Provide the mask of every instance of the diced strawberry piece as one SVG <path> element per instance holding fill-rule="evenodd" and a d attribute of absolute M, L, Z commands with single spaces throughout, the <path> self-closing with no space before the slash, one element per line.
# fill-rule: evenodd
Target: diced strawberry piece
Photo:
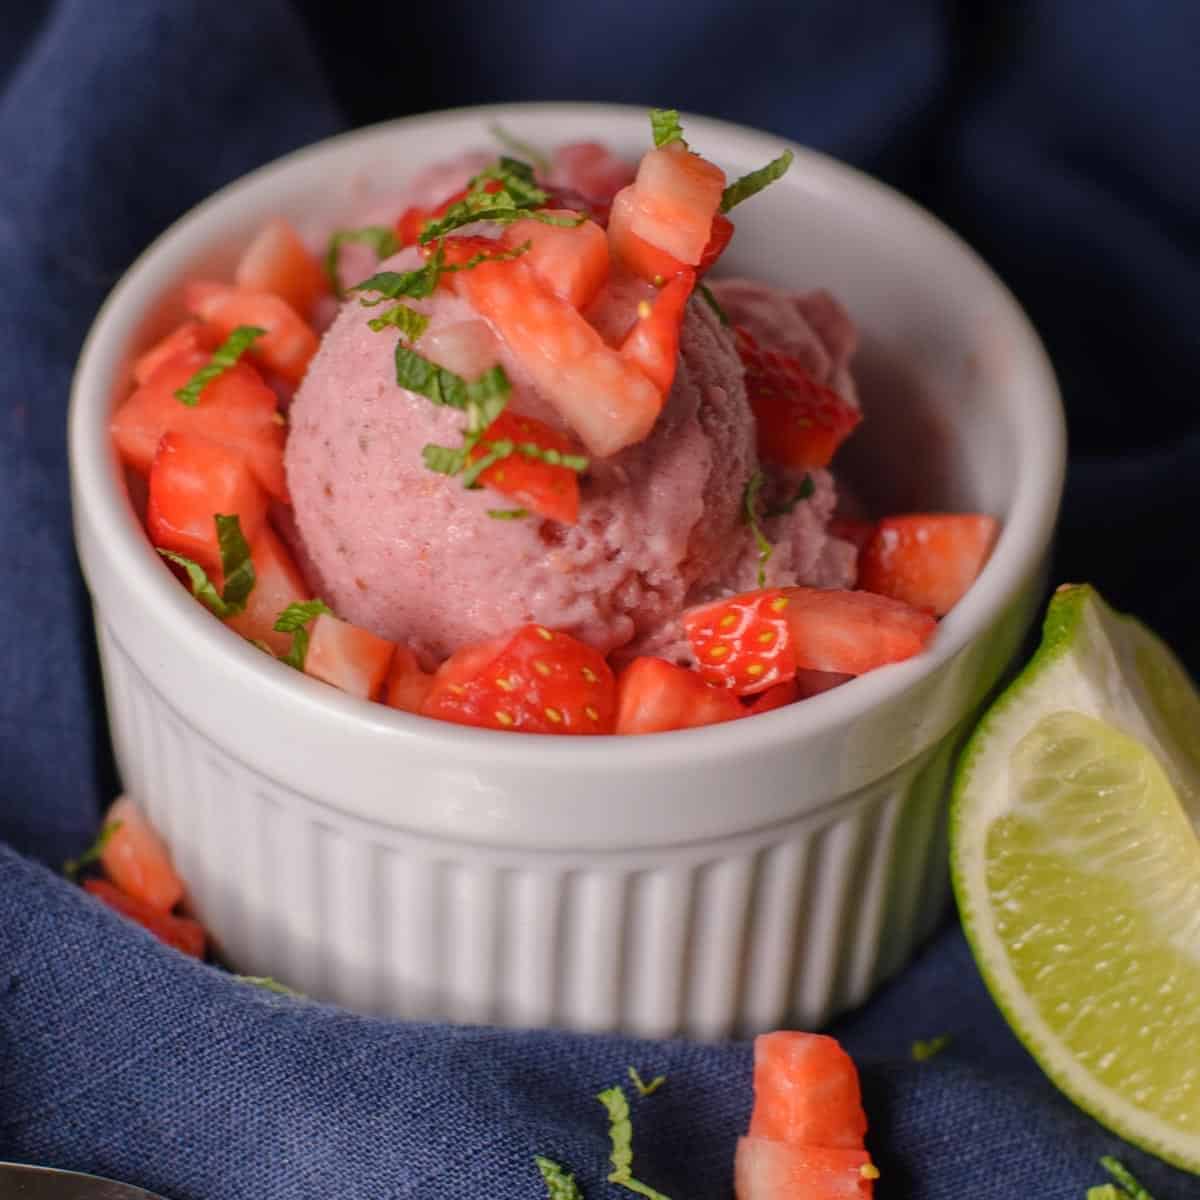
<path fill-rule="evenodd" d="M 702 276 L 709 271 L 724 252 L 732 238 L 735 228 L 732 222 L 723 213 L 717 213 L 713 218 L 711 234 L 695 270 L 698 277 Z"/>
<path fill-rule="evenodd" d="M 200 959 L 204 958 L 206 937 L 202 926 L 195 919 L 164 913 L 123 892 L 106 880 L 88 879 L 83 882 L 84 889 L 118 914 L 141 925 L 162 942 L 190 956 Z"/>
<path fill-rule="evenodd" d="M 828 466 L 836 450 L 861 422 L 861 412 L 832 389 L 817 383 L 796 358 L 762 348 L 748 330 L 739 325 L 735 330 L 738 351 L 744 366 L 748 399 L 756 420 L 758 454 L 763 460 L 791 467 L 814 469 Z"/>
<path fill-rule="evenodd" d="M 612 349 L 578 311 L 535 277 L 520 259 L 505 263 L 486 263 L 458 274 L 457 288 L 489 323 L 527 370 L 535 383 L 593 455 L 605 457 L 647 437 L 661 410 L 665 397 L 643 372 Z"/>
<path fill-rule="evenodd" d="M 120 823 L 118 827 L 106 842 L 101 854 L 100 863 L 107 877 L 126 894 L 161 912 L 169 912 L 184 896 L 184 884 L 174 869 L 167 849 L 159 836 L 139 810 L 127 796 L 121 796 L 110 807 L 105 817 L 105 824 Z"/>
<path fill-rule="evenodd" d="M 738 719 L 745 715 L 745 710 L 731 690 L 710 685 L 696 672 L 655 657 L 638 657 L 622 671 L 617 683 L 617 715 L 615 732 L 623 734 L 643 734 L 703 726 Z"/>
<path fill-rule="evenodd" d="M 206 357 L 219 346 L 220 338 L 212 327 L 196 319 L 188 319 L 137 358 L 133 365 L 132 372 L 135 384 L 144 385 L 163 363 L 185 352 L 203 352 Z"/>
<path fill-rule="evenodd" d="M 147 529 L 153 545 L 190 557 L 212 575 L 220 571 L 220 556 L 214 515 L 238 515 L 243 535 L 251 542 L 264 524 L 269 499 L 241 457 L 219 443 L 195 434 L 169 433 L 163 436 L 149 474 Z"/>
<path fill-rule="evenodd" d="M 691 152 L 682 143 L 676 142 L 647 152 L 640 161 L 634 186 L 634 212 L 630 227 L 632 233 L 687 265 L 698 265 L 710 240 L 713 220 L 718 211 L 726 182 L 724 172 L 710 162 Z"/>
<path fill-rule="evenodd" d="M 873 1180 L 879 1175 L 865 1150 L 796 1145 L 753 1136 L 739 1138 L 735 1158 L 735 1200 L 865 1200 L 873 1195 Z"/>
<path fill-rule="evenodd" d="M 578 520 L 579 498 L 578 473 L 569 468 L 524 455 L 518 452 L 498 461 L 483 471 L 479 477 L 480 482 L 510 497 L 520 505 L 550 519 L 572 525 Z M 520 445 L 531 445 L 568 454 L 577 452 L 569 438 L 540 421 L 505 410 L 484 432 L 481 441 L 467 457 L 473 462 L 486 455 L 489 447 L 500 441 L 510 440 Z"/>
<path fill-rule="evenodd" d="M 633 232 L 632 225 L 636 209 L 635 190 L 630 186 L 617 193 L 613 200 L 608 216 L 607 233 L 612 257 L 642 279 L 660 285 L 687 268 L 685 264 L 672 255 L 654 246 Z"/>
<path fill-rule="evenodd" d="M 282 299 L 301 316 L 308 317 L 317 301 L 327 290 L 327 283 L 320 265 L 304 244 L 292 225 L 284 219 L 276 219 L 266 224 L 243 253 L 235 269 L 234 279 L 238 287 L 251 292 L 270 293 Z"/>
<path fill-rule="evenodd" d="M 268 331 L 250 347 L 249 354 L 293 386 L 299 383 L 319 345 L 314 331 L 292 306 L 278 296 L 266 292 L 250 291 L 223 283 L 196 281 L 186 285 L 184 291 L 185 303 L 190 311 L 214 327 L 224 340 L 237 326 L 257 326 Z"/>
<path fill-rule="evenodd" d="M 797 690 L 798 698 L 803 699 L 824 693 L 852 679 L 854 675 L 812 670 L 797 670 L 794 681 Z"/>
<path fill-rule="evenodd" d="M 791 630 L 785 615 L 790 601 L 781 589 L 766 589 L 729 597 L 686 611 L 683 615 L 683 625 L 701 675 L 711 683 L 732 689 L 737 695 L 748 695 L 764 691 L 795 676 L 797 665 Z"/>
<path fill-rule="evenodd" d="M 653 301 L 645 301 L 649 311 L 640 316 L 622 344 L 621 353 L 626 360 L 638 366 L 664 395 L 668 394 L 674 381 L 678 359 L 680 333 L 686 307 L 695 283 L 695 273 L 685 269 L 665 285 Z"/>
<path fill-rule="evenodd" d="M 979 514 L 912 514 L 883 518 L 859 557 L 858 587 L 944 616 L 963 597 L 986 563 L 999 532 L 999 523 L 991 516 Z"/>
<path fill-rule="evenodd" d="M 574 226 L 556 226 L 530 218 L 516 222 L 506 228 L 501 240 L 506 247 L 513 248 L 528 242 L 531 248 L 521 257 L 532 272 L 556 294 L 578 309 L 586 307 L 597 295 L 607 279 L 609 271 L 608 240 L 604 230 L 590 220 Z M 576 213 L 553 209 L 562 218 L 576 218 Z"/>
<path fill-rule="evenodd" d="M 160 363 L 143 384 L 115 411 L 110 428 L 119 455 L 126 464 L 138 471 L 148 473 L 164 433 L 181 433 L 203 436 L 242 456 L 262 486 L 278 499 L 288 499 L 283 459 L 286 432 L 275 395 L 253 367 L 241 361 L 219 375 L 203 388 L 195 405 L 185 405 L 174 394 L 211 360 L 208 351 L 182 352 Z"/>
<path fill-rule="evenodd" d="M 616 155 L 606 146 L 597 142 L 580 142 L 560 146 L 553 152 L 554 177 L 580 193 L 590 201 L 607 204 L 618 191 L 633 181 L 636 171 L 635 165 Z"/>
<path fill-rule="evenodd" d="M 747 697 L 746 711 L 748 715 L 756 715 L 786 706 L 801 698 L 801 693 L 795 679 L 788 679 L 753 697 Z"/>
<path fill-rule="evenodd" d="M 861 552 L 874 534 L 877 522 L 853 518 L 835 516 L 829 521 L 828 530 L 830 535 L 852 543 Z"/>
<path fill-rule="evenodd" d="M 394 228 L 399 246 L 405 247 L 417 244 L 421 232 L 425 226 L 433 217 L 433 210 L 419 207 L 409 207 L 397 218 Z"/>
<path fill-rule="evenodd" d="M 247 640 L 264 643 L 277 655 L 285 654 L 292 645 L 292 634 L 275 632 L 273 626 L 280 613 L 292 604 L 312 599 L 312 592 L 279 535 L 268 525 L 264 525 L 255 538 L 250 539 L 251 558 L 255 572 L 255 584 L 241 613 L 226 619 L 225 623 Z"/>
<path fill-rule="evenodd" d="M 754 1045 L 754 1104 L 749 1130 L 750 1137 L 797 1145 L 862 1150 L 867 1126 L 856 1065 L 833 1037 L 801 1032 L 779 1031 L 757 1036 Z"/>
<path fill-rule="evenodd" d="M 535 733 L 564 734 L 595 734 L 612 732 L 615 709 L 615 685 L 610 668 L 599 651 L 563 633 L 530 623 L 502 638 L 461 650 L 444 662 L 435 675 L 423 708 L 425 715 L 462 724 Z"/>
<path fill-rule="evenodd" d="M 309 645 L 304 664 L 305 673 L 329 683 L 350 694 L 365 699 L 374 699 L 379 695 L 387 678 L 395 644 L 330 614 L 322 613 L 312 622 Z"/>
<path fill-rule="evenodd" d="M 855 675 L 911 657 L 920 652 L 935 634 L 938 625 L 932 616 L 901 602 L 867 592 L 793 587 L 782 590 L 789 603 L 783 613 L 791 629 L 798 669 Z"/>
<path fill-rule="evenodd" d="M 499 362 L 499 342 L 487 322 L 481 319 L 469 319 L 444 325 L 439 324 L 428 329 L 421 337 L 421 354 L 431 361 L 446 369 L 467 379 L 477 379 Z"/>
<path fill-rule="evenodd" d="M 403 644 L 396 644 L 383 699 L 388 706 L 412 713 L 421 713 L 434 679 L 423 670 L 412 651 Z"/>

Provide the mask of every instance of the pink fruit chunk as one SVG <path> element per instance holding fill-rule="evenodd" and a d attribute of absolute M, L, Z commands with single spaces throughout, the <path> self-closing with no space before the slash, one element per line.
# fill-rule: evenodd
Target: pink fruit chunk
<path fill-rule="evenodd" d="M 105 844 L 100 857 L 101 867 L 109 879 L 126 894 L 163 913 L 169 912 L 182 898 L 184 891 L 183 882 L 175 871 L 165 844 L 140 811 L 127 796 L 121 796 L 112 804 L 105 817 L 105 826 L 116 823 L 117 827 Z"/>
<path fill-rule="evenodd" d="M 388 675 L 395 644 L 327 613 L 317 616 L 312 625 L 309 646 L 304 665 L 305 673 L 329 683 L 350 694 L 365 699 L 374 699 L 380 694 Z"/>

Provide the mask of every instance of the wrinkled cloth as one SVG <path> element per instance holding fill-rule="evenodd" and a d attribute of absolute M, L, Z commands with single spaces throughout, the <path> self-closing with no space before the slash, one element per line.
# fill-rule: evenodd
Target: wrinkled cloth
<path fill-rule="evenodd" d="M 525 1200 L 545 1194 L 532 1157 L 544 1153 L 574 1170 L 589 1200 L 622 1194 L 608 1182 L 606 1120 L 593 1095 L 634 1067 L 669 1079 L 655 1096 L 634 1101 L 636 1174 L 676 1200 L 729 1197 L 734 1142 L 750 1110 L 749 1048 L 391 1023 L 273 994 L 163 949 L 48 870 L 85 846 L 117 784 L 107 742 L 87 604 L 71 545 L 63 426 L 69 379 L 84 333 L 103 297 L 147 242 L 210 191 L 281 153 L 359 122 L 465 102 L 567 97 L 676 105 L 758 125 L 853 161 L 905 188 L 960 229 L 1013 286 L 1048 342 L 1065 387 L 1074 445 L 1057 576 L 1090 579 L 1173 638 L 1195 666 L 1200 638 L 1190 616 L 1197 559 L 1177 553 L 1200 482 L 1200 423 L 1194 402 L 1200 359 L 1191 316 L 1200 309 L 1199 12 L 1184 4 L 1156 6 L 1151 20 L 1134 1 L 948 5 L 940 0 L 625 2 L 563 11 L 543 0 L 490 6 L 450 2 L 402 9 L 260 0 L 222 6 L 195 0 L 31 1 L 5 11 L 0 38 L 0 538 L 10 566 L 0 577 L 5 686 L 0 691 L 0 1039 L 0 1156 L 124 1177 L 178 1200 L 423 1197 Z M 1103 1177 L 1097 1157 L 1118 1154 L 1160 1200 L 1197 1195 L 1198 1183 L 1123 1144 L 1059 1096 L 1012 1037 L 983 988 L 960 933 L 951 925 L 894 983 L 834 1028 L 861 1063 L 881 1198 L 994 1200 L 1020 1194 L 1076 1200 Z M 947 1033 L 953 1042 L 929 1062 L 912 1061 L 911 1042 Z"/>

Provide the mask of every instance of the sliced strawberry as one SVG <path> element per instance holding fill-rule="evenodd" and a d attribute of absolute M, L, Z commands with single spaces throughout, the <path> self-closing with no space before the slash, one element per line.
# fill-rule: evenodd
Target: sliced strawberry
<path fill-rule="evenodd" d="M 865 1200 L 873 1195 L 873 1180 L 879 1176 L 864 1149 L 842 1149 L 797 1145 L 752 1136 L 739 1138 L 735 1156 L 735 1200 Z"/>
<path fill-rule="evenodd" d="M 433 210 L 416 206 L 405 209 L 395 223 L 394 228 L 397 240 L 401 248 L 417 244 L 421 232 L 429 221 L 433 219 Z"/>
<path fill-rule="evenodd" d="M 174 869 L 165 845 L 141 812 L 127 796 L 120 796 L 110 807 L 105 817 L 105 825 L 119 823 L 117 829 L 108 838 L 101 853 L 100 863 L 107 877 L 126 894 L 160 912 L 169 912 L 184 896 L 184 884 Z"/>
<path fill-rule="evenodd" d="M 307 248 L 291 224 L 282 218 L 269 221 L 244 251 L 235 269 L 234 279 L 238 287 L 251 292 L 270 293 L 282 299 L 301 316 L 308 318 L 317 300 L 327 292 L 327 283 L 320 265 Z"/>
<path fill-rule="evenodd" d="M 854 675 L 909 658 L 920 652 L 935 634 L 938 625 L 931 615 L 889 598 L 860 591 L 790 587 L 782 590 L 788 602 L 783 612 L 791 630 L 798 669 Z"/>
<path fill-rule="evenodd" d="M 788 679 L 755 696 L 747 697 L 746 709 L 747 715 L 756 715 L 788 705 L 803 697 L 795 679 Z"/>
<path fill-rule="evenodd" d="M 758 453 L 766 461 L 796 468 L 814 469 L 828 466 L 836 450 L 861 422 L 861 412 L 833 390 L 816 382 L 796 358 L 762 348 L 745 327 L 738 326 L 735 330 L 738 351 L 744 366 L 748 399 L 756 420 Z"/>
<path fill-rule="evenodd" d="M 237 326 L 258 326 L 268 331 L 250 347 L 250 355 L 291 385 L 299 384 L 319 344 L 314 331 L 292 306 L 278 296 L 266 292 L 250 291 L 223 283 L 195 281 L 184 286 L 184 299 L 189 311 L 213 326 L 224 340 Z"/>
<path fill-rule="evenodd" d="M 457 275 L 457 288 L 509 346 L 539 388 L 593 455 L 605 457 L 646 437 L 660 413 L 665 396 L 640 369 L 613 350 L 579 312 L 538 279 L 520 259 L 505 263 L 485 263 Z"/>
<path fill-rule="evenodd" d="M 632 225 L 636 209 L 635 189 L 631 186 L 617 193 L 613 200 L 608 216 L 607 233 L 612 257 L 641 278 L 660 285 L 686 269 L 686 265 L 674 256 L 654 246 L 633 232 Z"/>
<path fill-rule="evenodd" d="M 799 699 L 804 699 L 829 691 L 855 677 L 849 674 L 810 670 L 798 670 L 794 680 Z"/>
<path fill-rule="evenodd" d="M 829 521 L 828 530 L 830 535 L 852 543 L 861 552 L 874 534 L 877 522 L 853 518 L 835 516 Z"/>
<path fill-rule="evenodd" d="M 671 255 L 685 265 L 698 265 L 710 241 L 714 218 L 717 214 L 726 182 L 724 173 L 712 163 L 691 152 L 679 141 L 647 152 L 640 161 L 634 185 L 634 210 L 629 231 L 651 245 Z"/>
<path fill-rule="evenodd" d="M 729 597 L 686 611 L 683 615 L 683 624 L 700 673 L 709 682 L 732 689 L 737 695 L 748 695 L 764 691 L 795 676 L 797 665 L 791 630 L 785 615 L 790 600 L 781 589 L 766 589 Z"/>
<path fill-rule="evenodd" d="M 438 669 L 422 710 L 426 715 L 462 724 L 535 733 L 565 734 L 612 733 L 615 710 L 615 685 L 610 668 L 599 651 L 563 633 L 529 623 L 507 636 L 457 652 Z"/>
<path fill-rule="evenodd" d="M 768 1139 L 797 1146 L 819 1146 L 842 1149 L 862 1149 L 867 1126 L 856 1065 L 834 1038 L 810 1033 L 779 1031 L 757 1036 L 754 1045 L 754 1103 L 749 1130 L 750 1138 Z"/>
<path fill-rule="evenodd" d="M 685 269 L 669 281 L 652 301 L 644 302 L 649 311 L 639 311 L 638 319 L 622 344 L 621 355 L 645 373 L 664 395 L 669 392 L 673 383 L 678 361 L 680 332 L 687 304 L 695 283 L 695 272 Z"/>
<path fill-rule="evenodd" d="M 350 623 L 323 612 L 311 624 L 310 640 L 304 664 L 304 673 L 329 683 L 350 694 L 365 699 L 375 699 L 381 692 L 388 675 L 395 644 Z"/>
<path fill-rule="evenodd" d="M 193 919 L 162 912 L 123 892 L 106 880 L 88 879 L 83 882 L 84 889 L 114 911 L 144 927 L 160 941 L 190 956 L 200 959 L 204 958 L 206 938 L 203 927 Z"/>
<path fill-rule="evenodd" d="M 220 444 L 195 434 L 169 433 L 163 436 L 150 470 L 146 525 L 153 545 L 190 557 L 212 575 L 220 572 L 220 556 L 214 515 L 237 515 L 244 537 L 251 542 L 265 523 L 269 499 L 241 457 Z"/>
<path fill-rule="evenodd" d="M 253 367 L 241 361 L 220 374 L 203 388 L 195 405 L 185 405 L 174 394 L 211 360 L 208 351 L 184 351 L 161 362 L 144 382 L 117 410 L 110 426 L 115 446 L 122 460 L 137 471 L 148 472 L 164 433 L 199 434 L 240 454 L 264 488 L 279 499 L 288 499 L 283 459 L 286 432 L 276 396 Z"/>
<path fill-rule="evenodd" d="M 713 217 L 711 236 L 696 267 L 697 277 L 701 277 L 709 271 L 724 252 L 732 238 L 735 228 L 732 222 L 723 214 L 718 213 Z"/>
<path fill-rule="evenodd" d="M 185 352 L 202 352 L 207 356 L 219 346 L 220 339 L 216 331 L 210 326 L 196 319 L 188 319 L 137 358 L 133 365 L 132 372 L 135 384 L 144 385 L 163 363 Z"/>
<path fill-rule="evenodd" d="M 1000 529 L 996 518 L 980 514 L 931 514 L 907 514 L 881 520 L 859 558 L 858 587 L 931 611 L 938 616 L 944 616 L 960 600 L 978 576 L 990 554 Z"/>
<path fill-rule="evenodd" d="M 505 247 L 514 248 L 530 242 L 530 249 L 521 257 L 533 273 L 555 293 L 577 309 L 585 308 L 600 291 L 609 275 L 609 248 L 605 231 L 591 219 L 572 226 L 551 225 L 531 218 L 508 225 L 501 239 Z M 575 219 L 577 213 L 551 209 L 560 217 Z"/>
<path fill-rule="evenodd" d="M 423 670 L 412 651 L 403 644 L 396 644 L 383 699 L 388 706 L 412 713 L 420 713 L 433 682 L 433 678 Z"/>
<path fill-rule="evenodd" d="M 510 497 L 520 505 L 550 519 L 572 525 L 578 520 L 579 498 L 578 473 L 566 467 L 549 463 L 517 452 L 491 465 L 479 475 L 480 482 Z M 571 454 L 577 452 L 569 438 L 540 421 L 505 410 L 484 432 L 481 442 L 468 456 L 473 463 L 486 455 L 489 447 L 508 439 L 520 446 L 529 446 Z"/>
<path fill-rule="evenodd" d="M 312 592 L 279 535 L 267 524 L 250 540 L 251 558 L 255 572 L 255 584 L 247 600 L 245 610 L 224 622 L 247 640 L 264 643 L 277 655 L 285 654 L 292 645 L 292 634 L 275 632 L 273 626 L 280 613 L 291 605 L 311 599 Z"/>
<path fill-rule="evenodd" d="M 622 671 L 617 684 L 617 715 L 615 732 L 623 734 L 643 734 L 703 726 L 738 719 L 745 715 L 745 710 L 731 690 L 709 685 L 698 673 L 654 657 L 638 657 Z"/>

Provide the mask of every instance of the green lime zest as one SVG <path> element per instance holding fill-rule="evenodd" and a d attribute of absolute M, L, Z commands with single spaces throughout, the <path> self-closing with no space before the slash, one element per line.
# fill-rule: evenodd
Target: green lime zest
<path fill-rule="evenodd" d="M 946 1033 L 935 1035 L 932 1039 L 914 1041 L 911 1048 L 911 1058 L 916 1062 L 924 1062 L 934 1057 L 947 1047 L 953 1039 L 951 1034 Z"/>
<path fill-rule="evenodd" d="M 194 596 L 203 603 L 219 618 L 223 620 L 242 612 L 255 584 L 255 573 L 248 543 L 242 533 L 238 516 L 214 514 L 224 585 L 219 593 L 202 566 L 182 554 L 162 548 L 156 548 L 161 556 L 183 568 L 187 575 Z"/>
<path fill-rule="evenodd" d="M 764 166 L 741 177 L 724 189 L 720 205 L 720 212 L 726 213 L 738 204 L 755 195 L 780 178 L 787 172 L 794 158 L 793 152 L 789 149 Z"/>
<path fill-rule="evenodd" d="M 293 997 L 302 998 L 300 993 L 269 977 L 262 976 L 234 975 L 234 979 L 240 982 L 250 984 L 274 993 Z"/>
<path fill-rule="evenodd" d="M 650 1200 L 669 1200 L 663 1194 L 637 1179 L 633 1175 L 632 1126 L 628 1101 L 622 1088 L 617 1085 L 598 1093 L 597 1098 L 605 1108 L 609 1118 L 610 1158 L 613 1168 L 607 1177 L 608 1181 L 623 1187 Z"/>
<path fill-rule="evenodd" d="M 1100 1160 L 1100 1164 L 1122 1190 L 1123 1194 L 1133 1200 L 1153 1200 L 1152 1196 L 1135 1178 L 1121 1162 L 1111 1156 L 1103 1156 Z"/>
<path fill-rule="evenodd" d="M 568 1172 L 558 1163 L 542 1155 L 536 1155 L 534 1160 L 546 1186 L 549 1200 L 583 1200 L 583 1194 L 572 1174 Z"/>
<path fill-rule="evenodd" d="M 662 109 L 656 108 L 651 110 L 649 116 L 652 134 L 655 146 L 660 148 L 674 142 L 679 142 L 686 146 L 678 110 L 674 109 Z"/>
<path fill-rule="evenodd" d="M 273 627 L 276 632 L 293 634 L 292 645 L 285 655 L 280 656 L 280 661 L 303 672 L 307 655 L 310 638 L 309 624 L 318 616 L 324 614 L 332 615 L 332 611 L 320 598 L 309 601 L 292 603 L 279 614 Z"/>
<path fill-rule="evenodd" d="M 759 559 L 757 581 L 759 587 L 764 587 L 766 578 L 766 567 L 773 554 L 773 546 L 762 531 L 758 518 L 758 503 L 759 493 L 766 481 L 766 477 L 761 470 L 756 470 L 751 476 L 745 488 L 743 499 L 742 523 L 750 528 L 756 544 Z"/>
<path fill-rule="evenodd" d="M 627 1073 L 639 1095 L 643 1097 L 650 1096 L 666 1082 L 666 1075 L 658 1075 L 648 1082 L 644 1082 L 636 1068 L 631 1065 L 627 1069 Z"/>
<path fill-rule="evenodd" d="M 430 322 L 430 317 L 400 302 L 367 322 L 369 326 L 376 333 L 388 328 L 396 328 L 404 338 L 411 342 L 417 341 L 424 333 Z"/>
<path fill-rule="evenodd" d="M 340 299 L 344 297 L 345 291 L 340 278 L 340 254 L 343 246 L 350 243 L 364 244 L 371 248 L 378 259 L 385 259 L 398 252 L 401 247 L 394 231 L 387 226 L 367 226 L 361 228 L 336 231 L 331 236 L 323 261 L 323 268 L 334 294 Z"/>
<path fill-rule="evenodd" d="M 486 510 L 487 516 L 492 519 L 513 521 L 523 519 L 529 515 L 529 510 L 524 508 L 515 508 L 511 509 L 490 509 Z"/>
<path fill-rule="evenodd" d="M 62 872 L 68 879 L 77 880 L 82 869 L 99 861 L 107 845 L 122 826 L 123 822 L 119 819 L 104 823 L 92 844 L 76 858 L 67 860 L 63 865 Z"/>
<path fill-rule="evenodd" d="M 256 340 L 266 335 L 267 330 L 258 326 L 240 325 L 233 329 L 227 338 L 212 354 L 207 364 L 192 375 L 186 384 L 174 392 L 175 397 L 182 403 L 190 407 L 196 406 L 202 392 L 207 385 L 233 367 Z"/>

